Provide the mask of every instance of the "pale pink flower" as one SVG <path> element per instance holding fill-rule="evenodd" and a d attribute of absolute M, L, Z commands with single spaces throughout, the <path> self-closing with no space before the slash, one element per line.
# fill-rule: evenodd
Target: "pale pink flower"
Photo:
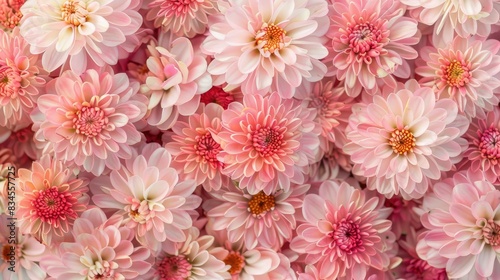
<path fill-rule="evenodd" d="M 444 46 L 452 42 L 455 34 L 461 37 L 466 38 L 476 34 L 486 38 L 491 33 L 493 25 L 497 25 L 500 19 L 500 2 L 497 0 L 466 1 L 462 0 L 401 0 L 402 3 L 416 10 L 412 11 L 413 16 L 424 24 L 433 25 L 434 30 L 432 40 L 438 46 Z"/>
<path fill-rule="evenodd" d="M 63 162 L 53 159 L 49 155 L 45 155 L 38 161 L 33 162 L 31 170 L 25 169 L 19 169 L 18 172 L 19 179 L 16 191 L 18 225 L 22 234 L 31 234 L 41 242 L 48 245 L 55 244 L 63 241 L 70 235 L 74 222 L 82 212 L 86 210 L 89 202 L 88 189 L 88 182 L 86 179 L 76 178 L 72 171 L 65 167 Z"/>
<path fill-rule="evenodd" d="M 42 63 L 45 69 L 50 72 L 68 62 L 69 67 L 79 75 L 87 69 L 87 65 L 94 63 L 102 67 L 106 65 L 114 65 L 122 55 L 132 52 L 139 43 L 136 37 L 136 32 L 142 24 L 142 17 L 137 11 L 141 2 L 140 0 L 132 0 L 128 1 L 116 0 L 103 1 L 93 0 L 34 0 L 28 5 L 24 5 L 21 9 L 23 16 L 20 27 L 22 35 L 31 46 L 31 52 L 35 54 L 42 54 Z"/>
<path fill-rule="evenodd" d="M 187 238 L 185 242 L 176 243 L 174 247 L 164 242 L 162 250 L 156 258 L 156 262 L 153 268 L 155 270 L 153 280 L 175 280 L 179 279 L 200 280 L 210 279 L 217 280 L 229 279 L 228 267 L 222 260 L 218 259 L 211 253 L 213 249 L 214 237 L 207 235 L 200 236 L 199 229 L 192 227 L 186 233 Z"/>
<path fill-rule="evenodd" d="M 23 15 L 20 10 L 24 4 L 26 0 L 0 0 L 0 28 L 6 31 L 12 31 L 20 22 Z"/>
<path fill-rule="evenodd" d="M 141 136 L 132 123 L 141 119 L 146 112 L 146 97 L 137 94 L 139 87 L 138 83 L 130 83 L 125 73 L 114 74 L 110 68 L 103 68 L 100 73 L 91 69 L 80 76 L 71 71 L 66 71 L 60 76 L 47 84 L 47 93 L 39 98 L 38 102 L 39 114 L 31 117 L 40 128 L 37 133 L 40 138 L 44 138 L 53 148 L 56 158 L 71 163 L 73 162 L 84 170 L 99 176 L 106 170 L 116 170 L 120 168 L 120 159 L 130 158 L 132 154 L 130 146 L 140 141 Z"/>
<path fill-rule="evenodd" d="M 147 248 L 134 246 L 132 230 L 121 226 L 121 217 L 113 216 L 109 220 L 101 209 L 94 208 L 86 211 L 76 220 L 72 233 L 74 241 L 62 243 L 58 248 L 57 253 L 46 256 L 41 260 L 40 265 L 52 279 L 71 279 L 75 280 L 100 279 L 142 279 L 140 275 L 144 275 L 152 267 L 149 262 L 150 252 Z"/>
<path fill-rule="evenodd" d="M 200 100 L 200 95 L 210 89 L 212 85 L 212 80 L 210 75 L 206 72 L 207 66 L 207 62 L 203 55 L 196 53 L 190 40 L 184 37 L 174 38 L 168 34 L 162 34 L 159 39 L 159 44 L 152 40 L 148 48 L 150 55 L 146 63 L 148 71 L 146 75 L 145 83 L 141 85 L 141 93 L 145 94 L 149 100 L 148 110 L 152 110 L 148 116 L 147 120 L 149 124 L 163 130 L 169 129 L 173 126 L 179 115 L 189 116 L 197 110 Z"/>
<path fill-rule="evenodd" d="M 422 223 L 427 230 L 420 235 L 416 250 L 420 258 L 427 261 L 436 268 L 445 268 L 449 278 L 486 279 L 500 279 L 500 240 L 499 236 L 500 228 L 500 192 L 489 182 L 469 171 L 469 173 L 457 173 L 454 177 L 435 184 L 431 195 L 424 197 L 424 204 L 429 210 L 423 212 L 421 219 Z"/>
<path fill-rule="evenodd" d="M 190 38 L 196 35 L 205 33 L 208 23 L 208 17 L 217 13 L 218 13 L 217 4 L 217 0 L 176 0 L 172 1 L 168 0 L 150 0 L 148 4 L 148 12 L 146 18 L 147 20 L 154 21 L 154 27 L 159 28 L 161 27 L 163 32 L 167 32 L 170 31 L 178 36 L 185 36 Z"/>
<path fill-rule="evenodd" d="M 258 246 L 279 250 L 286 241 L 291 241 L 295 229 L 297 225 L 295 216 L 302 206 L 302 202 L 304 195 L 309 189 L 310 185 L 293 185 L 287 193 L 281 190 L 268 195 L 261 191 L 255 195 L 251 195 L 247 192 L 236 187 L 230 187 L 226 190 L 210 193 L 215 201 L 209 202 L 215 207 L 207 209 L 207 217 L 214 220 L 210 226 L 212 230 L 218 231 L 227 229 L 227 237 L 229 241 L 234 243 L 240 241 L 244 243 L 247 249 L 252 249 Z"/>
<path fill-rule="evenodd" d="M 350 279 L 365 279 L 366 273 L 370 267 L 380 270 L 387 269 L 392 262 L 386 252 L 392 249 L 392 244 L 388 241 L 396 239 L 390 230 L 392 222 L 386 219 L 391 209 L 381 207 L 379 198 L 375 196 L 368 200 L 366 192 L 352 187 L 346 183 L 339 185 L 331 181 L 325 181 L 319 189 L 319 194 L 309 194 L 305 197 L 302 211 L 306 222 L 297 227 L 297 235 L 290 244 L 290 248 L 301 254 L 305 254 L 305 264 L 315 264 L 319 274 L 319 279 L 336 279 L 341 276 Z"/>
<path fill-rule="evenodd" d="M 29 115 L 34 108 L 38 95 L 44 92 L 45 79 L 42 76 L 47 73 L 43 69 L 38 55 L 31 54 L 29 50 L 29 45 L 19 33 L 19 29 L 15 28 L 11 34 L 5 32 L 0 29 L 0 126 L 6 126 L 10 128 L 30 121 Z"/>
<path fill-rule="evenodd" d="M 120 169 L 112 171 L 110 175 L 98 177 L 92 181 L 93 201 L 98 207 L 113 209 L 117 215 L 123 216 L 125 225 L 129 228 L 134 229 L 136 238 L 143 245 L 154 251 L 159 251 L 162 242 L 168 241 L 173 242 L 184 242 L 187 238 L 183 230 L 189 229 L 192 225 L 192 220 L 189 213 L 200 205 L 201 199 L 193 193 L 196 187 L 194 180 L 187 180 L 180 182 L 176 170 L 171 167 L 171 155 L 157 144 L 146 144 L 139 155 L 125 161 Z"/>
<path fill-rule="evenodd" d="M 372 94 L 379 92 L 379 82 L 395 88 L 396 84 L 394 76 L 402 78 L 408 78 L 409 72 L 404 70 L 409 67 L 406 60 L 417 58 L 417 52 L 410 46 L 417 44 L 419 40 L 419 35 L 416 21 L 404 15 L 405 10 L 398 0 L 377 1 L 365 0 L 342 0 L 334 2 L 330 15 L 331 23 L 327 37 L 331 39 L 332 64 L 337 68 L 336 75 L 339 80 L 344 81 L 345 90 L 349 96 L 358 96 L 363 89 Z"/>
<path fill-rule="evenodd" d="M 419 52 L 423 61 L 417 61 L 419 67 L 416 68 L 415 72 L 422 77 L 419 81 L 421 85 L 433 88 L 438 99 L 445 98 L 450 98 L 456 102 L 461 113 L 463 113 L 469 118 L 477 117 L 484 118 L 486 112 L 491 111 L 494 107 L 498 105 L 500 94 L 497 89 L 500 85 L 500 55 L 498 55 L 500 48 L 500 42 L 493 40 L 482 42 L 478 40 L 470 40 L 456 37 L 454 41 L 446 47 L 437 49 L 431 46 L 425 47 Z"/>
<path fill-rule="evenodd" d="M 218 156 L 225 166 L 223 172 L 228 175 L 234 180 L 239 180 L 239 188 L 246 188 L 250 194 L 254 195 L 262 191 L 269 195 L 282 188 L 285 193 L 289 191 L 290 183 L 300 184 L 304 182 L 304 174 L 308 174 L 308 164 L 315 162 L 319 142 L 318 138 L 319 130 L 313 121 L 316 113 L 311 109 L 302 107 L 299 101 L 283 100 L 276 92 L 266 97 L 248 94 L 244 96 L 243 103 L 233 102 L 222 114 L 222 121 L 223 129 L 214 139 L 221 144 L 222 150 Z"/>
<path fill-rule="evenodd" d="M 500 108 L 497 105 L 492 111 L 488 113 L 485 119 L 476 118 L 471 121 L 468 131 L 464 134 L 464 138 L 468 141 L 469 146 L 464 152 L 464 158 L 460 164 L 458 165 L 460 169 L 467 169 L 473 172 L 480 172 L 486 180 L 496 185 L 500 180 Z"/>
<path fill-rule="evenodd" d="M 3 280 L 42 280 L 46 279 L 46 272 L 39 267 L 38 263 L 44 256 L 46 247 L 34 238 L 33 236 L 21 234 L 15 226 L 17 221 L 9 219 L 12 217 L 5 215 L 0 215 L 0 242 L 1 253 L 2 255 L 0 259 L 0 278 Z"/>
<path fill-rule="evenodd" d="M 223 81 L 228 83 L 227 87 L 232 88 L 241 85 L 241 89 L 244 94 L 252 94 L 256 93 L 265 94 L 271 91 L 278 91 L 283 98 L 292 98 L 296 89 L 303 80 L 314 81 L 320 80 L 326 73 L 326 66 L 319 60 L 327 56 L 327 50 L 323 45 L 323 36 L 326 32 L 328 21 L 327 14 L 328 10 L 326 1 L 317 1 L 309 0 L 305 1 L 291 0 L 276 1 L 270 0 L 245 0 L 243 1 L 231 1 L 231 6 L 226 10 L 221 21 L 210 26 L 210 34 L 202 45 L 202 50 L 214 57 L 207 70 L 212 74 L 224 76 Z"/>
<path fill-rule="evenodd" d="M 218 134 L 222 129 L 221 119 L 223 110 L 221 106 L 214 104 L 204 105 L 202 103 L 196 113 L 188 117 L 181 116 L 172 128 L 173 134 L 171 135 L 172 141 L 168 142 L 165 147 L 170 152 L 173 157 L 171 166 L 177 170 L 181 181 L 188 180 L 195 180 L 197 186 L 201 184 L 208 191 L 215 190 L 219 190 L 222 185 L 228 185 L 230 181 L 229 177 L 222 174 L 224 163 L 220 162 L 217 156 L 222 149 L 219 144 L 214 140 L 212 135 Z"/>
<path fill-rule="evenodd" d="M 372 190 L 376 190 L 389 198 L 400 193 L 404 199 L 421 198 L 427 191 L 430 179 L 437 180 L 441 177 L 441 171 L 449 171 L 461 158 L 461 153 L 466 147 L 466 141 L 459 137 L 466 131 L 468 124 L 466 118 L 458 114 L 457 105 L 451 99 L 444 99 L 436 101 L 435 95 L 431 88 L 421 88 L 413 79 L 406 83 L 405 88 L 390 94 L 385 98 L 378 95 L 373 97 L 373 103 L 367 104 L 357 104 L 351 117 L 347 133 L 347 137 L 351 142 L 344 146 L 344 152 L 351 155 L 351 159 L 354 163 L 353 174 L 367 177 L 367 187 Z"/>

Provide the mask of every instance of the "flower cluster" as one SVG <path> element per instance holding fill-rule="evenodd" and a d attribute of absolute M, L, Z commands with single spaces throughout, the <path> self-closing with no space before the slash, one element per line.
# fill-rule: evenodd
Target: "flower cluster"
<path fill-rule="evenodd" d="M 500 0 L 0 0 L 0 280 L 126 280 L 395 280 L 500 279 Z"/>

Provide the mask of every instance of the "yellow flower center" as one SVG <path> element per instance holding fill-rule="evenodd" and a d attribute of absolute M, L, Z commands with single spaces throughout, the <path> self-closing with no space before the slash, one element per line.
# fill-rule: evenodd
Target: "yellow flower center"
<path fill-rule="evenodd" d="M 274 51 L 282 49 L 285 45 L 285 39 L 286 31 L 279 27 L 274 24 L 270 24 L 264 23 L 261 28 L 257 33 L 256 38 L 255 37 L 257 46 L 263 50 L 263 51 L 273 53 Z"/>
<path fill-rule="evenodd" d="M 86 17 L 87 19 L 88 12 L 86 9 L 85 5 L 82 1 L 76 0 L 68 0 L 66 1 L 65 1 L 61 8 L 61 13 L 62 19 L 66 22 L 75 26 L 78 26 L 83 23 L 86 22 Z"/>

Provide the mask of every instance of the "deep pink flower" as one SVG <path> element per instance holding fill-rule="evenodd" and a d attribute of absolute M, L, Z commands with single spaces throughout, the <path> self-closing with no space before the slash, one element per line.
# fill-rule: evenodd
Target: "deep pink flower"
<path fill-rule="evenodd" d="M 297 235 L 290 245 L 291 249 L 305 256 L 305 263 L 310 264 L 315 264 L 319 273 L 319 279 L 336 279 L 341 276 L 350 279 L 364 279 L 367 272 L 370 267 L 380 270 L 387 269 L 391 263 L 390 259 L 386 252 L 392 249 L 392 244 L 388 240 L 394 240 L 394 234 L 390 232 L 391 222 L 387 218 L 391 209 L 381 207 L 379 199 L 375 196 L 368 200 L 365 192 L 354 188 L 346 183 L 339 185 L 331 181 L 325 181 L 319 189 L 319 195 L 313 194 L 306 195 L 302 210 L 305 220 L 297 229 Z"/>
<path fill-rule="evenodd" d="M 222 174 L 224 164 L 218 160 L 218 154 L 222 149 L 219 144 L 214 140 L 212 135 L 218 134 L 222 129 L 221 119 L 223 110 L 221 106 L 214 104 L 210 104 L 206 106 L 202 104 L 196 113 L 188 117 L 180 117 L 172 128 L 173 133 L 172 140 L 164 146 L 173 155 L 172 167 L 177 170 L 181 181 L 192 179 L 196 181 L 196 185 L 202 184 L 207 191 L 220 189 L 222 185 L 228 185 L 230 181 L 228 176 Z"/>
<path fill-rule="evenodd" d="M 267 97 L 263 97 L 259 95 L 244 95 L 243 103 L 235 102 L 231 103 L 228 109 L 222 113 L 222 131 L 214 138 L 221 144 L 222 150 L 219 154 L 219 158 L 225 165 L 223 172 L 228 175 L 234 180 L 239 180 L 239 188 L 246 188 L 250 194 L 254 195 L 262 191 L 269 195 L 282 188 L 284 192 L 289 192 L 290 182 L 302 184 L 308 171 L 308 164 L 316 161 L 315 155 L 319 145 L 318 134 L 319 130 L 313 121 L 315 114 L 313 110 L 302 107 L 299 102 L 291 100 L 283 100 L 276 92 Z"/>
<path fill-rule="evenodd" d="M 207 104 L 211 103 L 215 103 L 223 107 L 224 110 L 226 110 L 231 102 L 237 101 L 240 102 L 242 101 L 242 93 L 238 90 L 229 91 L 225 91 L 222 87 L 217 86 L 213 86 L 211 89 L 201 95 L 201 100 L 200 98 L 201 103 Z"/>
<path fill-rule="evenodd" d="M 0 25 L 1 29 L 11 31 L 19 24 L 23 15 L 20 10 L 24 4 L 26 0 L 0 0 Z"/>
<path fill-rule="evenodd" d="M 377 1 L 365 0 L 341 0 L 335 2 L 331 7 L 330 17 L 331 21 L 330 28 L 327 37 L 331 39 L 331 56 L 333 65 L 337 68 L 336 75 L 339 80 L 344 81 L 345 90 L 349 96 L 358 96 L 363 89 L 372 94 L 379 92 L 379 83 L 381 82 L 395 88 L 396 82 L 393 76 L 408 78 L 409 72 L 409 67 L 405 60 L 417 58 L 417 52 L 410 46 L 417 44 L 419 40 L 419 35 L 416 21 L 404 15 L 405 10 L 398 0 Z"/>
<path fill-rule="evenodd" d="M 95 208 L 86 211 L 76 220 L 72 233 L 74 241 L 62 243 L 58 248 L 57 253 L 46 256 L 41 260 L 40 265 L 52 279 L 141 279 L 141 275 L 147 273 L 151 267 L 149 260 L 150 253 L 148 249 L 134 245 L 131 229 L 121 226 L 122 221 L 120 217 L 115 216 L 108 219 L 101 209 Z"/>
<path fill-rule="evenodd" d="M 230 1 L 231 5 L 225 12 L 220 21 L 210 26 L 210 34 L 202 45 L 202 51 L 214 56 L 207 70 L 212 74 L 224 76 L 221 82 L 226 82 L 230 88 L 241 85 L 241 89 L 244 94 L 266 94 L 270 91 L 277 91 L 284 99 L 293 97 L 296 87 L 300 85 L 302 80 L 317 81 L 323 77 L 327 70 L 325 65 L 319 61 L 327 55 L 327 50 L 323 45 L 323 36 L 326 32 L 328 21 L 327 14 L 328 10 L 326 2 L 309 0 L 305 1 L 291 0 L 280 1 L 266 0 L 245 0 L 243 1 Z"/>
<path fill-rule="evenodd" d="M 421 198 L 427 191 L 430 179 L 437 180 L 441 177 L 441 171 L 449 171 L 460 159 L 466 144 L 464 139 L 459 137 L 466 131 L 468 124 L 466 118 L 458 114 L 458 110 L 455 103 L 448 99 L 436 100 L 435 95 L 431 88 L 421 88 L 413 79 L 406 83 L 405 88 L 390 94 L 385 98 L 378 95 L 373 97 L 373 103 L 367 104 L 357 104 L 350 119 L 347 133 L 347 137 L 351 142 L 344 146 L 344 152 L 351 155 L 351 159 L 354 163 L 353 174 L 367 177 L 367 188 L 376 190 L 390 198 L 395 194 L 401 193 L 404 199 Z"/>
<path fill-rule="evenodd" d="M 22 234 L 31 234 L 44 244 L 51 245 L 64 241 L 71 233 L 75 221 L 82 212 L 86 210 L 89 202 L 88 189 L 88 181 L 85 179 L 77 179 L 73 172 L 64 166 L 63 162 L 52 159 L 49 155 L 45 155 L 38 161 L 33 162 L 31 170 L 25 169 L 18 169 L 19 180 L 16 192 L 16 198 L 18 201 L 18 209 L 16 215 L 18 218 L 18 225 Z"/>
<path fill-rule="evenodd" d="M 126 159 L 132 157 L 130 146 L 140 141 L 140 135 L 132 123 L 141 119 L 146 112 L 146 97 L 137 94 L 139 87 L 138 83 L 130 83 L 125 73 L 114 74 L 110 68 L 103 68 L 100 73 L 94 70 L 87 70 L 81 77 L 70 71 L 66 71 L 59 77 L 47 84 L 47 93 L 38 99 L 39 112 L 32 117 L 38 127 L 37 138 L 45 139 L 53 148 L 56 158 L 70 163 L 74 163 L 86 171 L 91 172 L 97 176 L 102 174 L 106 170 L 116 170 L 120 168 L 120 159 Z"/>
<path fill-rule="evenodd" d="M 500 42 L 493 40 L 482 42 L 478 40 L 466 39 L 457 37 L 452 43 L 443 48 L 437 49 L 431 46 L 425 47 L 420 51 L 422 60 L 416 62 L 420 65 L 414 71 L 422 77 L 418 82 L 424 86 L 432 87 L 434 90 L 438 99 L 449 98 L 456 102 L 461 113 L 463 113 L 469 118 L 477 117 L 484 118 L 487 112 L 491 110 L 498 105 L 500 94 L 498 88 L 500 85 L 499 75 L 500 71 Z"/>
<path fill-rule="evenodd" d="M 119 170 L 112 171 L 110 175 L 95 178 L 92 182 L 93 201 L 98 207 L 116 210 L 115 214 L 123 217 L 125 225 L 129 228 L 134 229 L 136 238 L 143 245 L 154 251 L 159 251 L 162 242 L 184 242 L 187 238 L 183 230 L 189 229 L 192 225 L 192 219 L 189 214 L 200 205 L 201 199 L 192 193 L 197 186 L 193 180 L 187 180 L 180 182 L 176 170 L 170 167 L 171 161 L 171 155 L 157 144 L 148 144 L 139 150 L 140 154 L 126 161 Z"/>

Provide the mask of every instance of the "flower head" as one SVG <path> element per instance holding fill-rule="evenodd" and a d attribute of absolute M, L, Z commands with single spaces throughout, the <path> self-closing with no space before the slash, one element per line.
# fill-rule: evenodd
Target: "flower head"
<path fill-rule="evenodd" d="M 17 198 L 19 201 L 17 215 L 21 234 L 31 234 L 37 238 L 40 242 L 49 245 L 63 241 L 71 234 L 71 230 L 75 220 L 87 208 L 89 200 L 88 191 L 88 181 L 83 179 L 77 179 L 71 170 L 64 167 L 63 162 L 53 159 L 49 155 L 45 155 L 38 161 L 33 162 L 31 170 L 23 169 L 18 169 L 19 179 L 19 185 L 17 191 Z"/>
<path fill-rule="evenodd" d="M 246 0 L 240 3 L 235 3 L 227 10 L 220 22 L 213 24 L 209 30 L 210 34 L 201 47 L 205 52 L 214 56 L 214 60 L 210 63 L 208 70 L 211 74 L 224 76 L 224 81 L 232 88 L 240 85 L 244 94 L 260 93 L 265 94 L 272 90 L 277 90 L 282 97 L 291 98 L 294 94 L 295 88 L 301 84 L 302 80 L 316 81 L 322 78 L 326 72 L 326 66 L 319 61 L 327 55 L 327 50 L 322 44 L 322 37 L 326 31 L 325 27 L 328 20 L 326 16 L 328 11 L 326 2 L 288 0 L 282 1 L 265 0 L 261 1 L 253 0 Z"/>
<path fill-rule="evenodd" d="M 315 161 L 315 153 L 319 145 L 317 126 L 313 122 L 314 114 L 311 109 L 304 108 L 297 102 L 290 100 L 283 100 L 276 92 L 267 97 L 263 97 L 259 95 L 244 95 L 243 103 L 235 102 L 231 103 L 228 109 L 222 113 L 222 130 L 215 139 L 221 144 L 222 150 L 218 155 L 225 166 L 223 172 L 229 175 L 234 180 L 239 180 L 239 188 L 246 188 L 250 194 L 254 195 L 262 191 L 269 195 L 281 188 L 287 193 L 291 182 L 301 184 L 304 180 L 304 173 L 307 173 L 307 165 Z"/>
<path fill-rule="evenodd" d="M 347 137 L 351 142 L 344 146 L 344 151 L 351 155 L 351 160 L 355 163 L 353 169 L 354 174 L 367 177 L 367 185 L 369 189 L 375 189 L 389 198 L 400 192 L 405 199 L 422 197 L 428 189 L 429 179 L 438 180 L 441 176 L 441 171 L 449 171 L 459 159 L 465 144 L 465 140 L 459 137 L 465 132 L 468 124 L 464 116 L 457 115 L 458 111 L 455 103 L 449 99 L 435 100 L 435 96 L 431 88 L 421 88 L 413 80 L 406 83 L 406 88 L 390 94 L 385 98 L 381 96 L 374 96 L 373 103 L 366 105 L 360 105 L 351 117 Z"/>

